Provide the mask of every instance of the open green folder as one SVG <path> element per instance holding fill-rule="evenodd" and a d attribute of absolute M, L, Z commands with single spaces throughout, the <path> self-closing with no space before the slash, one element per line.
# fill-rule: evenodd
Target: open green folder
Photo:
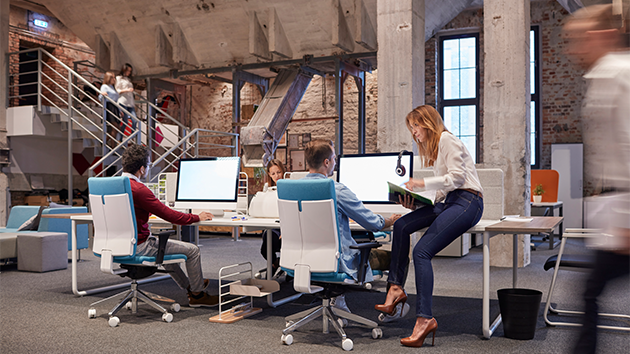
<path fill-rule="evenodd" d="M 408 194 L 414 198 L 414 205 L 419 206 L 429 205 L 433 205 L 433 201 L 409 190 L 405 188 L 392 183 L 388 181 L 389 191 L 389 200 L 393 202 L 399 203 L 399 196 L 403 197 Z"/>

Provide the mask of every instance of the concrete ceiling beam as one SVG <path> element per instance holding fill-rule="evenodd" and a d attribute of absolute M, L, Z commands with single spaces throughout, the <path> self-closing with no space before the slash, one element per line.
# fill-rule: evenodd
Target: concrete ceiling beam
<path fill-rule="evenodd" d="M 373 51 L 377 50 L 378 45 L 377 42 L 377 33 L 364 2 L 364 0 L 355 0 L 356 25 L 355 42 L 367 49 Z"/>
<path fill-rule="evenodd" d="M 173 59 L 173 47 L 169 40 L 168 36 L 165 32 L 161 25 L 157 25 L 155 29 L 156 36 L 155 39 L 155 62 L 156 66 L 162 66 L 174 69 L 178 69 L 176 63 Z"/>
<path fill-rule="evenodd" d="M 332 45 L 333 45 L 347 52 L 354 52 L 354 41 L 353 36 L 348 25 L 344 12 L 341 5 L 340 0 L 332 0 L 333 9 L 332 20 Z"/>
<path fill-rule="evenodd" d="M 131 60 L 128 54 L 117 36 L 116 32 L 112 31 L 110 34 L 110 69 L 115 70 L 119 70 L 123 64 L 128 63 L 132 64 L 133 66 L 137 66 Z"/>
<path fill-rule="evenodd" d="M 111 63 L 110 50 L 108 45 L 99 33 L 94 36 L 96 37 L 95 41 L 96 45 L 95 52 L 95 65 L 106 70 L 112 70 Z"/>
<path fill-rule="evenodd" d="M 256 12 L 254 11 L 250 17 L 249 26 L 249 53 L 259 58 L 267 60 L 271 60 L 273 59 L 272 55 L 269 50 L 269 43 L 267 39 L 267 36 L 261 25 Z"/>
<path fill-rule="evenodd" d="M 191 66 L 195 67 L 199 67 L 199 62 L 196 56 L 191 49 L 191 47 L 183 31 L 178 23 L 173 23 L 173 61 L 177 64 L 182 64 Z"/>
<path fill-rule="evenodd" d="M 281 56 L 285 58 L 292 59 L 293 57 L 293 52 L 291 48 L 290 43 L 286 35 L 281 22 L 277 14 L 276 9 L 272 7 L 269 10 L 269 51 L 274 54 Z"/>

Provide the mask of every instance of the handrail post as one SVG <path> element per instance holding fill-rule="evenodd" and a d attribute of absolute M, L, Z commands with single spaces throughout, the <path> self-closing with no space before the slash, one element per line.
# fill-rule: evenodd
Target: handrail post
<path fill-rule="evenodd" d="M 41 96 L 42 92 L 41 88 L 42 76 L 42 67 L 41 63 L 42 59 L 41 51 L 44 49 L 38 48 L 38 53 L 37 51 L 38 59 L 37 63 L 38 65 L 38 72 L 37 93 L 37 111 L 40 112 L 42 111 L 41 102 Z"/>
<path fill-rule="evenodd" d="M 195 156 L 193 157 L 198 158 L 199 156 L 199 132 L 197 129 L 195 137 Z"/>
<path fill-rule="evenodd" d="M 103 155 L 107 153 L 109 150 L 109 148 L 107 144 L 107 123 L 108 125 L 107 118 L 107 98 L 104 96 L 100 96 L 102 97 L 101 102 L 103 110 L 102 119 L 102 138 L 103 136 L 102 145 L 102 149 Z"/>
<path fill-rule="evenodd" d="M 68 100 L 67 104 L 68 114 L 68 128 L 67 132 L 68 140 L 68 205 L 71 207 L 73 204 L 73 166 L 72 143 L 72 94 L 73 96 L 72 89 L 72 71 L 68 69 Z"/>

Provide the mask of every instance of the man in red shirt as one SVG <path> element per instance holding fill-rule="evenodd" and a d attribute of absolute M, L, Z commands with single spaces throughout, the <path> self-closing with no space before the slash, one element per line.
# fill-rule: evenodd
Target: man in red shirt
<path fill-rule="evenodd" d="M 146 146 L 133 144 L 129 146 L 122 155 L 123 175 L 129 177 L 131 186 L 138 233 L 138 242 L 136 250 L 136 255 L 156 256 L 158 249 L 158 240 L 152 236 L 148 223 L 149 217 L 153 214 L 176 225 L 186 225 L 205 220 L 211 220 L 213 216 L 210 212 L 202 212 L 198 215 L 178 212 L 164 205 L 155 196 L 139 179 L 146 177 L 149 161 L 149 156 Z M 218 304 L 218 296 L 209 295 L 205 291 L 210 281 L 203 279 L 199 247 L 191 243 L 169 239 L 164 254 L 184 254 L 187 258 L 185 263 L 188 276 L 184 273 L 179 264 L 164 265 L 164 267 L 179 286 L 188 291 L 189 304 L 191 307 L 214 306 Z"/>

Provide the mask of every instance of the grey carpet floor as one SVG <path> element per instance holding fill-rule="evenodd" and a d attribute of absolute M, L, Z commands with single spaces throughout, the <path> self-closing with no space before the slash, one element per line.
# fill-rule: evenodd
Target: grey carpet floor
<path fill-rule="evenodd" d="M 293 302 L 274 308 L 269 307 L 264 298 L 254 299 L 254 305 L 263 309 L 262 313 L 232 324 L 210 323 L 209 318 L 218 314 L 218 308 L 194 309 L 187 306 L 186 294 L 171 279 L 139 286 L 146 290 L 170 297 L 183 305 L 171 324 L 162 322 L 160 313 L 142 304 L 136 316 L 123 309 L 119 315 L 121 322 L 117 328 L 109 328 L 106 314 L 114 305 L 113 300 L 96 305 L 97 318 L 89 319 L 87 313 L 91 303 L 116 293 L 112 292 L 80 297 L 71 294 L 71 269 L 42 273 L 19 272 L 12 264 L 0 267 L 0 353 L 308 353 L 343 353 L 337 333 L 321 334 L 321 321 L 313 322 L 294 333 L 295 343 L 290 346 L 282 345 L 280 339 L 286 316 L 316 305 L 318 300 L 313 296 L 304 296 Z M 552 274 L 541 269 L 544 261 L 558 250 L 548 250 L 544 245 L 532 253 L 532 263 L 518 272 L 519 286 L 543 291 L 543 303 L 539 312 L 536 335 L 533 340 L 522 341 L 505 338 L 501 325 L 490 340 L 481 339 L 482 255 L 480 248 L 475 248 L 464 258 L 435 258 L 433 262 L 435 275 L 433 311 L 439 326 L 434 347 L 412 348 L 401 347 L 399 339 L 410 335 L 415 319 L 415 287 L 411 270 L 406 288 L 410 296 L 411 314 L 402 320 L 382 325 L 383 338 L 374 341 L 366 328 L 356 325 L 347 328 L 348 337 L 354 341 L 354 351 L 374 353 L 412 352 L 452 353 L 569 353 L 577 335 L 576 329 L 565 327 L 547 327 L 541 317 Z M 261 238 L 246 237 L 237 243 L 226 237 L 205 237 L 200 240 L 204 275 L 212 280 L 212 291 L 218 294 L 218 272 L 220 267 L 250 260 L 255 270 L 265 267 L 265 262 L 259 254 Z M 386 281 L 378 280 L 373 283 L 373 289 L 348 292 L 347 299 L 350 309 L 361 316 L 377 319 L 373 306 L 384 301 Z M 579 309 L 584 274 L 562 271 L 554 301 L 559 307 Z M 88 252 L 82 251 L 83 260 L 78 264 L 80 290 L 121 282 L 119 278 L 99 272 L 99 260 Z M 627 278 L 611 284 L 601 299 L 602 312 L 630 313 L 630 286 Z M 630 333 L 604 330 L 599 333 L 599 353 L 630 353 Z M 496 290 L 511 286 L 511 269 L 493 267 L 491 271 L 492 316 L 499 312 Z M 282 283 L 279 298 L 293 293 L 291 283 Z M 579 250 L 580 244 L 569 244 L 569 250 Z"/>

